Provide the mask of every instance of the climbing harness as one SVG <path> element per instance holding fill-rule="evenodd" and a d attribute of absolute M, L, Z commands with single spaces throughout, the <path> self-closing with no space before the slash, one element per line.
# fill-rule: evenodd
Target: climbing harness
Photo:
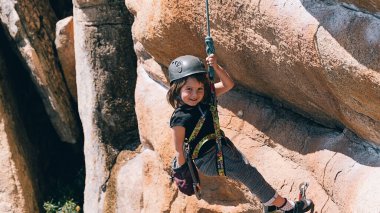
<path fill-rule="evenodd" d="M 201 198 L 201 194 L 200 183 L 198 179 L 195 174 L 194 168 L 192 162 L 193 164 L 190 154 L 190 152 L 188 144 L 187 145 L 185 148 L 186 154 L 186 161 L 188 165 L 189 170 L 193 181 L 193 189 L 198 200 L 202 199 Z"/>
<path fill-rule="evenodd" d="M 183 150 L 184 150 L 186 163 L 187 163 L 189 168 L 190 172 L 193 182 L 193 188 L 196 196 L 200 201 L 201 197 L 200 182 L 198 178 L 197 179 L 196 174 L 192 165 L 193 163 L 193 159 L 194 159 L 191 155 L 190 145 L 192 141 L 196 138 L 203 125 L 204 121 L 205 121 L 207 112 L 203 114 L 203 112 L 199 105 L 198 104 L 198 108 L 202 115 L 198 121 L 194 129 L 189 138 L 190 139 L 185 138 Z"/>
<path fill-rule="evenodd" d="M 219 177 L 220 176 L 225 176 L 224 157 L 223 159 L 222 145 L 221 140 L 223 136 L 221 133 L 219 120 L 217 108 L 217 100 L 216 96 L 214 83 L 215 81 L 214 76 L 215 78 L 215 72 L 213 67 L 209 65 L 208 70 L 208 74 L 210 81 L 211 95 L 210 106 L 210 110 L 212 114 L 215 132 L 216 150 L 217 169 Z M 206 0 L 206 10 L 207 32 L 207 36 L 205 37 L 206 51 L 207 55 L 210 55 L 215 53 L 215 49 L 213 44 L 213 40 L 210 34 L 210 28 L 208 0 Z"/>

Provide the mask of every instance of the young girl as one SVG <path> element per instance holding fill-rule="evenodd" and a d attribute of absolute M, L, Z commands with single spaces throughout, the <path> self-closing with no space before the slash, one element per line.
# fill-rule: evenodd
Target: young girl
<path fill-rule="evenodd" d="M 182 166 L 186 161 L 183 148 L 185 140 L 189 139 L 199 119 L 204 116 L 205 120 L 196 137 L 190 142 L 190 150 L 193 151 L 199 142 L 209 135 L 215 133 L 213 119 L 210 109 L 209 100 L 211 91 L 210 84 L 205 67 L 200 59 L 194 56 L 187 55 L 179 57 L 172 61 L 169 67 L 170 88 L 167 94 L 167 100 L 175 109 L 170 120 L 170 126 L 172 130 L 176 153 L 174 166 L 177 168 Z M 249 164 L 242 155 L 227 138 L 224 138 L 222 145 L 225 175 L 242 183 L 248 187 L 252 193 L 256 195 L 265 206 L 271 206 L 272 209 L 279 209 L 285 212 L 307 212 L 313 205 L 311 201 L 307 199 L 295 202 L 286 199 L 277 194 L 275 190 L 269 185 L 255 167 Z M 210 139 L 197 151 L 197 155 L 194 161 L 199 171 L 208 176 L 218 176 L 216 156 L 215 139 Z M 233 88 L 234 83 L 225 70 L 217 64 L 217 57 L 213 54 L 206 58 L 207 64 L 213 67 L 221 82 L 215 83 L 215 94 L 218 96 L 228 91 Z"/>

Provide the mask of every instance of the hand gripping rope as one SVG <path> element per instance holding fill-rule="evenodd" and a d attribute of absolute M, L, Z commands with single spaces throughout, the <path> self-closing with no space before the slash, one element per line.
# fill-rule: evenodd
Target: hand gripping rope
<path fill-rule="evenodd" d="M 213 118 L 213 122 L 215 131 L 216 139 L 216 151 L 217 169 L 219 176 L 225 176 L 224 160 L 223 158 L 222 145 L 221 141 L 222 137 L 219 120 L 217 108 L 217 100 L 216 96 L 214 83 L 215 81 L 214 76 L 215 78 L 215 72 L 213 67 L 209 65 L 208 69 L 208 73 L 210 81 L 211 95 L 210 106 L 210 110 L 212 114 Z M 210 55 L 215 53 L 215 49 L 213 43 L 213 41 L 210 35 L 210 28 L 209 13 L 208 0 L 206 0 L 206 9 L 207 31 L 207 35 L 205 39 L 206 47 L 206 51 L 207 55 Z"/>

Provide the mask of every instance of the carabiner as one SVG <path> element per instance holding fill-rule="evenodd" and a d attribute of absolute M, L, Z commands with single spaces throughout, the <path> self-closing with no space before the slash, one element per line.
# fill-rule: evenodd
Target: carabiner
<path fill-rule="evenodd" d="M 299 192 L 299 198 L 297 199 L 301 200 L 306 199 L 306 191 L 309 185 L 309 183 L 308 182 L 304 182 L 299 185 L 300 194 Z"/>

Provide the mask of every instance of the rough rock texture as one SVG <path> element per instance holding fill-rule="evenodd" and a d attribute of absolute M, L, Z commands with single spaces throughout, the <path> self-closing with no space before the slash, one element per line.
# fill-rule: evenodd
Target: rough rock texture
<path fill-rule="evenodd" d="M 210 1 L 212 34 L 220 61 L 227 69 L 237 83 L 245 89 L 229 93 L 220 99 L 221 126 L 238 147 L 280 193 L 294 199 L 298 192 L 298 184 L 305 180 L 310 182 L 308 195 L 316 204 L 316 212 L 380 212 L 380 201 L 376 194 L 380 190 L 375 180 L 379 178 L 380 158 L 380 113 L 379 103 L 380 81 L 379 71 L 380 67 L 380 21 L 374 15 L 357 11 L 332 1 Z M 135 16 L 133 31 L 136 52 L 142 68 L 149 74 L 140 70 L 136 91 L 136 107 L 142 144 L 157 153 L 164 170 L 169 172 L 171 158 L 174 152 L 172 147 L 168 121 L 171 114 L 165 101 L 165 89 L 160 85 L 167 85 L 167 72 L 165 66 L 178 55 L 191 54 L 204 57 L 203 41 L 205 29 L 204 1 L 140 1 L 126 0 L 127 7 Z M 203 178 L 205 200 L 199 201 L 176 193 L 169 205 L 172 212 L 245 212 L 259 212 L 260 205 L 244 186 L 218 178 Z M 283 105 L 324 125 L 320 125 L 284 109 Z M 265 98 L 247 93 L 247 90 L 274 98 L 274 102 Z M 138 196 L 143 197 L 152 192 L 141 187 Z M 140 208 L 135 208 L 137 213 L 146 202 L 140 198 Z M 164 179 L 157 183 L 159 188 L 167 184 Z M 154 170 L 150 174 L 140 173 L 144 175 L 158 174 Z M 152 163 L 145 168 L 154 167 Z M 234 195 L 227 193 L 235 190 Z M 229 188 L 223 192 L 224 187 Z"/>
<path fill-rule="evenodd" d="M 3 49 L 0 49 L 0 169 L 1 173 L 0 178 L 0 212 L 5 213 L 39 212 L 37 195 L 38 196 L 34 181 L 30 171 L 30 160 L 27 156 L 28 148 L 25 144 L 28 144 L 28 139 L 22 122 L 19 117 L 15 103 L 14 96 L 9 85 L 9 79 L 7 73 L 10 71 L 5 64 L 3 57 Z"/>
<path fill-rule="evenodd" d="M 136 90 L 136 111 L 138 119 L 141 142 L 143 146 L 155 152 L 154 156 L 155 160 L 145 164 L 140 177 L 137 173 L 135 178 L 140 178 L 141 184 L 144 186 L 146 181 L 142 177 L 155 175 L 160 171 L 164 170 L 164 175 L 156 175 L 156 182 L 154 188 L 165 188 L 166 192 L 165 197 L 161 197 L 155 208 L 159 209 L 163 212 L 168 209 L 172 212 L 196 212 L 209 210 L 212 212 L 243 212 L 247 210 L 253 211 L 259 209 L 259 202 L 239 184 L 229 181 L 224 178 L 209 178 L 202 176 L 201 182 L 210 187 L 205 187 L 203 191 L 203 200 L 199 201 L 194 196 L 188 197 L 177 191 L 175 184 L 170 184 L 169 179 L 171 162 L 174 152 L 168 121 L 173 109 L 165 100 L 166 89 L 150 79 L 140 65 L 138 73 L 139 75 Z M 140 197 L 154 197 L 155 190 L 144 187 L 137 192 L 140 192 Z M 153 212 L 154 208 L 152 205 L 151 209 L 143 209 L 147 212 Z M 142 206 L 148 205 L 148 201 L 143 199 Z M 135 159 L 134 162 L 141 164 L 141 160 Z M 132 201 L 128 200 L 121 203 L 124 204 Z M 148 155 L 143 152 L 141 155 Z M 140 212 L 137 208 L 135 212 Z"/>
<path fill-rule="evenodd" d="M 380 34 L 380 19 L 370 14 L 354 11 L 332 1 L 291 1 L 287 0 L 253 1 L 214 1 L 210 2 L 211 32 L 220 61 L 226 68 L 237 83 L 249 90 L 257 92 L 281 101 L 288 107 L 326 126 L 343 129 L 348 128 L 366 140 L 380 144 Z M 151 56 L 160 64 L 166 65 L 178 55 L 191 54 L 204 58 L 205 15 L 204 10 L 204 1 L 170 1 L 126 0 L 127 7 L 135 16 L 133 31 L 135 43 L 140 42 Z"/>
<path fill-rule="evenodd" d="M 74 27 L 76 64 L 79 114 L 83 125 L 86 175 L 84 198 L 84 212 L 109 212 L 108 204 L 114 202 L 114 187 L 110 181 L 114 178 L 110 173 L 118 155 L 124 149 L 135 149 L 139 141 L 138 137 L 137 122 L 134 107 L 134 90 L 136 82 L 136 57 L 133 50 L 133 43 L 130 32 L 133 17 L 129 15 L 123 1 L 74 1 Z"/>
<path fill-rule="evenodd" d="M 210 0 L 211 25 L 219 62 L 225 66 L 239 87 L 220 99 L 220 119 L 222 128 L 249 160 L 281 194 L 294 200 L 297 196 L 299 183 L 307 181 L 311 184 L 307 195 L 316 202 L 316 212 L 380 212 L 379 186 L 380 170 L 380 73 L 380 34 L 379 3 L 374 1 L 344 0 L 340 1 L 244 0 Z M 79 122 L 72 107 L 70 93 L 75 98 L 77 85 L 79 111 L 85 137 L 84 148 L 86 164 L 86 187 L 84 193 L 84 212 L 261 212 L 261 203 L 243 185 L 222 177 L 213 178 L 202 176 L 203 199 L 199 201 L 194 197 L 185 197 L 169 180 L 171 159 L 174 153 L 168 121 L 173 109 L 165 101 L 166 85 L 168 85 L 166 65 L 174 58 L 183 54 L 192 54 L 204 58 L 205 17 L 203 0 L 188 1 L 155 0 L 95 1 L 75 0 L 73 22 L 70 17 L 57 24 L 48 1 L 0 0 L 0 17 L 10 42 L 15 46 L 37 86 L 53 124 L 63 141 L 74 142 L 81 138 Z M 3 172 L 0 178 L 0 212 L 38 212 L 38 191 L 35 187 L 26 146 L 28 142 L 14 106 L 4 73 L 9 72 L 0 57 L 0 166 Z M 140 63 L 136 94 L 136 60 Z M 307 119 L 300 114 L 316 121 L 324 126 Z M 140 140 L 143 146 L 137 150 Z M 59 1 L 63 6 L 68 1 Z M 54 34 L 57 25 L 57 40 Z M 133 21 L 133 39 L 131 34 Z"/>
<path fill-rule="evenodd" d="M 115 201 L 116 205 L 114 207 L 116 212 L 124 213 L 125 212 L 166 212 L 170 210 L 170 201 L 175 193 L 176 193 L 174 189 L 169 187 L 169 175 L 164 170 L 163 165 L 157 152 L 152 151 L 146 148 L 141 154 L 127 158 L 121 155 L 119 156 L 118 161 L 121 167 L 116 177 L 117 177 L 116 191 L 117 197 Z M 119 161 L 123 159 L 123 163 Z"/>
<path fill-rule="evenodd" d="M 2 24 L 5 28 L 11 40 L 15 45 L 30 71 L 35 84 L 39 91 L 43 100 L 46 110 L 49 115 L 53 125 L 63 141 L 74 143 L 81 138 L 79 120 L 73 108 L 68 90 L 59 67 L 54 46 L 54 41 L 55 23 L 56 19 L 53 13 L 48 0 L 37 1 L 35 0 L 31 1 L 21 0 L 17 1 L 13 0 L 0 0 L 0 16 Z"/>
<path fill-rule="evenodd" d="M 316 204 L 316 212 L 380 212 L 380 198 L 376 195 L 380 188 L 376 181 L 380 176 L 380 149 L 365 142 L 347 129 L 339 131 L 321 126 L 283 108 L 277 103 L 262 97 L 239 91 L 233 91 L 221 97 L 219 109 L 222 128 L 249 160 L 280 193 L 292 199 L 297 197 L 298 185 L 304 181 L 308 181 L 310 185 L 306 196 L 313 199 Z M 155 187 L 159 191 L 168 184 L 166 179 L 170 172 L 170 160 L 174 153 L 168 121 L 172 111 L 165 101 L 166 89 L 150 79 L 140 66 L 136 92 L 136 107 L 142 144 L 157 153 L 151 154 L 156 160 L 145 164 L 143 172 L 133 174 L 141 177 L 154 175 L 157 179 Z M 243 186 L 232 181 L 227 181 L 222 178 L 210 178 L 202 177 L 204 199 L 198 202 L 195 197 L 186 197 L 180 193 L 172 195 L 168 192 L 168 196 L 163 197 L 164 201 L 157 202 L 157 209 L 166 209 L 168 204 L 171 212 L 260 212 L 260 204 Z M 132 212 L 141 212 L 142 207 L 149 204 L 143 197 L 155 197 L 155 191 L 143 185 L 151 183 L 134 176 L 131 181 L 143 186 L 135 191 L 141 199 L 139 205 L 132 201 L 118 201 L 121 205 L 130 207 Z M 143 165 L 145 154 L 129 162 L 125 167 L 141 168 L 135 164 Z M 163 168 L 167 175 L 157 174 Z M 143 210 L 149 211 L 149 207 Z"/>
<path fill-rule="evenodd" d="M 363 12 L 373 12 L 380 16 L 380 2 L 377 0 L 340 0 L 338 1 L 349 3 L 348 8 L 351 8 L 355 10 L 362 10 Z M 364 11 L 363 10 L 364 8 Z"/>
<path fill-rule="evenodd" d="M 151 78 L 155 80 L 155 81 L 164 85 L 169 85 L 169 83 L 168 76 L 161 70 L 167 70 L 166 66 L 158 64 L 156 60 L 146 51 L 144 47 L 140 42 L 136 41 L 134 47 L 138 60 L 139 63 L 142 67 L 148 74 Z M 162 72 L 158 72 L 159 71 L 160 71 Z"/>
<path fill-rule="evenodd" d="M 71 16 L 57 22 L 56 27 L 56 33 L 55 44 L 57 51 L 59 59 L 66 83 L 70 92 L 71 96 L 72 96 L 76 102 L 77 100 L 76 75 L 75 68 L 74 40 L 73 21 L 73 17 Z"/>

